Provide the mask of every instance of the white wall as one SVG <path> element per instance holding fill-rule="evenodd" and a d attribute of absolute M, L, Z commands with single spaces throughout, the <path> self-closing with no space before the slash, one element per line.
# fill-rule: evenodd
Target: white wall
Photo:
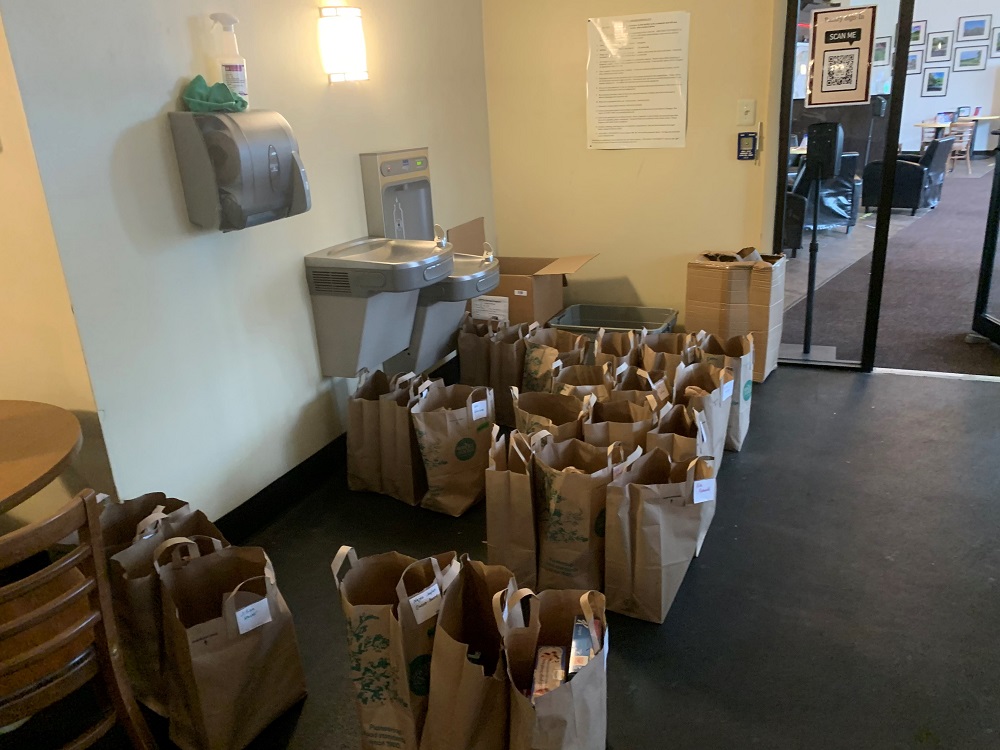
<path fill-rule="evenodd" d="M 907 75 L 902 124 L 900 137 L 904 151 L 919 151 L 921 132 L 913 123 L 933 118 L 939 111 L 955 111 L 959 106 L 983 107 L 983 114 L 1000 115 L 1000 58 L 989 58 L 985 70 L 956 72 L 953 68 L 954 53 L 947 67 L 952 68 L 946 97 L 921 97 L 922 75 Z M 1000 27 L 1000 2 L 996 0 L 916 0 L 914 21 L 927 21 L 928 34 L 941 31 L 954 31 L 956 40 L 955 49 L 982 44 L 984 42 L 957 42 L 958 17 L 992 14 L 992 27 Z M 899 0 L 853 0 L 852 5 L 876 5 L 876 37 L 894 36 L 899 10 Z M 982 122 L 978 129 L 975 146 L 976 150 L 986 150 L 996 144 L 996 138 L 988 132 L 1000 126 L 1000 121 Z M 928 64 L 924 67 L 937 68 L 946 67 L 944 63 Z M 912 49 L 923 50 L 926 58 L 927 44 Z"/>
<path fill-rule="evenodd" d="M 427 145 L 431 147 L 436 219 L 447 226 L 484 214 L 492 228 L 491 189 L 480 5 L 466 0 L 384 3 L 363 1 L 371 82 L 329 86 L 322 71 L 317 44 L 317 1 L 295 0 L 276 2 L 181 0 L 162 2 L 0 0 L 17 76 L 117 483 L 122 497 L 159 489 L 186 499 L 218 518 L 341 434 L 348 381 L 324 382 L 319 372 L 302 258 L 307 253 L 366 233 L 358 160 L 359 152 Z M 252 106 L 280 111 L 294 127 L 311 182 L 313 209 L 305 215 L 226 235 L 195 230 L 187 221 L 166 117 L 186 80 L 205 69 L 207 14 L 224 8 L 238 15 L 240 52 L 247 57 Z"/>
<path fill-rule="evenodd" d="M 570 279 L 567 300 L 684 308 L 687 260 L 702 251 L 734 251 L 751 244 L 771 251 L 776 171 L 776 152 L 784 3 L 771 0 L 718 4 L 662 0 L 484 0 L 491 143 L 499 253 L 511 255 L 602 254 Z M 689 95 L 687 148 L 681 149 L 611 151 L 587 150 L 586 132 L 587 17 L 675 10 L 691 12 Z M 765 122 L 762 163 L 736 161 L 737 109 L 739 98 L 756 98 L 759 118 Z"/>
<path fill-rule="evenodd" d="M 84 448 L 62 483 L 57 482 L 15 510 L 0 516 L 0 530 L 43 516 L 46 508 L 58 507 L 87 483 L 111 494 L 114 490 L 96 416 L 96 407 L 62 269 L 3 26 L 0 19 L 0 226 L 3 234 L 0 243 L 0 399 L 30 400 L 50 403 L 75 412 L 84 426 Z"/>

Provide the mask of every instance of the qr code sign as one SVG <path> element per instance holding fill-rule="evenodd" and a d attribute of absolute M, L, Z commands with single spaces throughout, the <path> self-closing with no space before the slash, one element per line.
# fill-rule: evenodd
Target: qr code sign
<path fill-rule="evenodd" d="M 823 74 L 821 90 L 825 92 L 847 91 L 856 89 L 858 85 L 858 65 L 860 58 L 860 51 L 856 49 L 845 49 L 841 50 L 828 51 L 824 54 L 823 65 Z"/>

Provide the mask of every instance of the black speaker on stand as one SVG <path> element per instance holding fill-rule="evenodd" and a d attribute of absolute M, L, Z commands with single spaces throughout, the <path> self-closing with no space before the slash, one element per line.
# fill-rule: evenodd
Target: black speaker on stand
<path fill-rule="evenodd" d="M 844 133 L 840 123 L 817 123 L 809 126 L 806 160 L 807 177 L 810 181 L 813 200 L 812 234 L 809 252 L 809 266 L 806 311 L 803 344 L 803 354 L 809 354 L 811 350 L 812 329 L 818 247 L 817 231 L 818 231 L 821 185 L 823 180 L 834 178 L 839 173 L 843 147 Z"/>
<path fill-rule="evenodd" d="M 876 95 L 871 97 L 870 101 L 871 107 L 871 117 L 865 155 L 864 166 L 869 163 L 874 123 L 876 119 L 880 119 L 886 117 L 888 101 L 886 96 Z"/>

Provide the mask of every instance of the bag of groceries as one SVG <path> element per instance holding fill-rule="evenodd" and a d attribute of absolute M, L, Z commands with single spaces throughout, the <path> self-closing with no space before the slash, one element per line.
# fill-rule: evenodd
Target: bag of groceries
<path fill-rule="evenodd" d="M 490 363 L 491 341 L 499 326 L 498 321 L 475 321 L 469 312 L 466 312 L 460 325 L 458 336 L 458 349 L 460 373 L 460 382 L 466 385 L 481 386 L 490 384 Z"/>
<path fill-rule="evenodd" d="M 511 392 L 515 416 L 515 427 L 519 433 L 529 436 L 541 431 L 548 431 L 558 440 L 563 440 L 582 437 L 582 421 L 585 415 L 582 400 L 575 396 L 552 393 L 529 392 L 521 393 L 512 388 Z"/>
<path fill-rule="evenodd" d="M 370 373 L 365 368 L 358 373 L 358 388 L 348 399 L 347 452 L 348 484 L 350 490 L 382 493 L 381 447 L 380 440 L 380 399 L 392 390 L 388 376 L 380 370 Z"/>
<path fill-rule="evenodd" d="M 586 417 L 583 423 L 583 438 L 586 443 L 600 447 L 607 447 L 617 443 L 628 453 L 636 449 L 645 447 L 647 433 L 656 425 L 657 403 L 654 395 L 647 394 L 647 403 L 639 404 L 625 400 L 600 402 L 591 394 L 585 402 Z"/>
<path fill-rule="evenodd" d="M 576 397 L 582 399 L 591 394 L 595 395 L 599 401 L 608 401 L 615 384 L 613 371 L 608 364 L 593 366 L 585 366 L 581 365 L 564 367 L 557 370 L 553 383 L 553 392 Z"/>
<path fill-rule="evenodd" d="M 729 417 L 725 448 L 739 452 L 749 429 L 753 381 L 754 353 L 753 335 L 737 336 L 724 341 L 713 335 L 702 332 L 698 334 L 703 360 L 718 367 L 731 369 L 734 377 L 734 392 Z"/>
<path fill-rule="evenodd" d="M 634 331 L 608 331 L 602 328 L 597 331 L 595 342 L 595 362 L 597 366 L 607 365 L 612 372 L 616 372 L 621 365 L 630 366 L 638 364 L 639 350 L 637 346 L 637 338 Z"/>
<path fill-rule="evenodd" d="M 380 397 L 379 405 L 380 427 L 379 431 L 381 480 L 383 493 L 411 505 L 418 505 L 427 491 L 427 477 L 414 431 L 410 411 L 411 406 L 418 395 L 418 390 L 424 381 L 413 372 L 393 377 L 390 383 L 390 392 Z M 436 385 L 443 385 L 443 380 L 438 379 L 431 382 Z"/>
<path fill-rule="evenodd" d="M 730 411 L 734 390 L 733 372 L 728 369 L 720 369 L 708 363 L 698 363 L 678 366 L 674 379 L 673 404 L 689 406 L 705 414 L 708 436 L 713 450 L 707 455 L 714 458 L 713 468 L 718 475 L 723 458 Z"/>
<path fill-rule="evenodd" d="M 525 336 L 525 348 L 523 388 L 526 392 L 552 392 L 553 366 L 558 362 L 561 366 L 580 365 L 585 364 L 589 340 L 584 335 L 575 335 L 567 331 L 551 328 L 536 328 Z"/>
<path fill-rule="evenodd" d="M 648 396 L 652 394 L 656 398 L 658 410 L 669 402 L 672 386 L 672 382 L 665 371 L 654 371 L 648 372 L 639 367 L 629 366 L 619 366 L 615 376 L 615 385 L 610 394 L 610 401 L 630 401 L 642 405 L 648 404 Z"/>
<path fill-rule="evenodd" d="M 535 587 L 537 578 L 537 541 L 536 518 L 532 482 L 531 448 L 525 436 L 515 430 L 506 438 L 499 434 L 499 428 L 494 425 L 493 440 L 489 455 L 489 464 L 485 474 L 487 540 L 488 559 L 491 565 L 506 566 L 523 586 Z"/>
<path fill-rule="evenodd" d="M 538 327 L 538 323 L 526 324 L 515 325 L 501 324 L 500 329 L 491 337 L 490 370 L 489 386 L 494 389 L 496 401 L 496 420 L 499 424 L 509 427 L 514 427 L 514 414 L 510 391 L 511 386 L 521 389 L 523 381 L 526 349 L 525 337 Z"/>
<path fill-rule="evenodd" d="M 698 343 L 696 337 L 690 333 L 646 333 L 640 338 L 638 347 L 639 351 L 638 364 L 648 371 L 653 370 L 661 370 L 672 373 L 680 364 L 688 364 L 700 361 L 701 352 L 697 348 Z"/>

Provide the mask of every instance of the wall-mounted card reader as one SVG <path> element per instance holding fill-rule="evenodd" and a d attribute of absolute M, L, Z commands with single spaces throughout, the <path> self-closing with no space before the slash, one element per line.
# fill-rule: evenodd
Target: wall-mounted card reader
<path fill-rule="evenodd" d="M 742 132 L 738 134 L 738 141 L 737 160 L 743 160 L 752 161 L 756 160 L 758 147 L 758 133 L 754 132 Z"/>

